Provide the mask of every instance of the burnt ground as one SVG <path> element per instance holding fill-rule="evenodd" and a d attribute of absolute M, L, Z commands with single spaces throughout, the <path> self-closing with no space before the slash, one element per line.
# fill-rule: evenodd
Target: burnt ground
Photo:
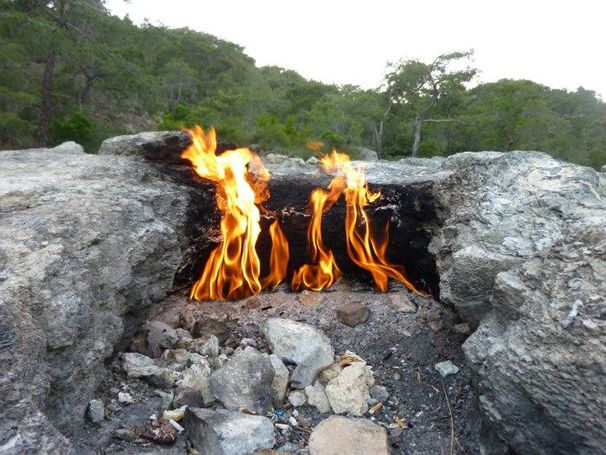
<path fill-rule="evenodd" d="M 342 281 L 334 285 L 334 290 L 318 293 L 304 292 L 300 294 L 292 293 L 284 287 L 237 302 L 189 302 L 185 295 L 175 295 L 153 308 L 150 317 L 186 327 L 196 318 L 215 318 L 225 314 L 231 321 L 232 332 L 226 343 L 237 344 L 244 338 L 262 351 L 267 351 L 267 344 L 258 329 L 258 324 L 269 317 L 282 317 L 308 323 L 323 330 L 331 340 L 337 355 L 349 349 L 364 359 L 372 367 L 376 382 L 385 386 L 391 394 L 384 407 L 373 415 L 364 415 L 386 427 L 400 421 L 404 429 L 388 428 L 392 454 L 423 454 L 478 453 L 481 426 L 476 394 L 472 385 L 471 371 L 466 367 L 461 346 L 466 336 L 455 331 L 452 326 L 459 322 L 454 312 L 433 299 L 414 295 L 398 285 L 393 285 L 390 293 L 377 293 L 366 286 L 346 284 Z M 108 404 L 106 418 L 100 427 L 87 422 L 78 438 L 82 453 L 188 453 L 187 433 L 180 434 L 174 445 L 164 446 L 142 440 L 128 441 L 116 437 L 116 429 L 133 429 L 145 423 L 152 414 L 161 415 L 163 408 L 161 392 L 138 380 L 127 380 L 119 367 L 118 354 L 108 365 L 111 373 L 96 394 Z M 310 432 L 327 414 L 320 415 L 313 406 L 297 407 L 301 424 L 286 436 L 276 429 L 277 447 L 290 440 L 304 448 Z M 368 321 L 352 328 L 338 322 L 335 311 L 338 306 L 351 302 L 360 302 L 367 305 L 371 313 Z M 449 360 L 461 368 L 457 374 L 442 378 L 434 368 L 434 363 Z M 392 298 L 415 302 L 417 312 L 406 312 L 396 306 Z M 118 403 L 116 398 L 119 391 L 129 391 L 135 402 L 129 405 Z M 288 416 L 293 409 L 284 409 Z"/>

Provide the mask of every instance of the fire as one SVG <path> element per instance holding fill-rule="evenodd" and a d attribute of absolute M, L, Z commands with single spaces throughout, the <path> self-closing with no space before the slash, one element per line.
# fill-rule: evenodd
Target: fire
<path fill-rule="evenodd" d="M 311 193 L 310 200 L 310 205 L 312 212 L 312 218 L 308 227 L 307 235 L 310 257 L 314 264 L 306 264 L 302 266 L 294 273 L 291 286 L 293 290 L 298 291 L 305 289 L 317 291 L 330 287 L 340 276 L 341 272 L 337 265 L 333 255 L 325 246 L 322 239 L 322 216 L 338 199 L 343 190 L 345 182 L 343 178 L 335 178 L 331 183 L 328 191 L 318 188 Z"/>
<path fill-rule="evenodd" d="M 258 156 L 247 148 L 239 148 L 216 155 L 217 142 L 214 128 L 207 133 L 198 126 L 188 132 L 193 143 L 181 154 L 182 158 L 189 160 L 198 175 L 215 183 L 217 208 L 222 212 L 220 227 L 222 236 L 220 244 L 211 252 L 201 276 L 191 289 L 191 298 L 199 300 L 238 299 L 259 293 L 263 288 L 276 288 L 286 277 L 289 255 L 289 245 L 277 219 L 268 227 L 272 243 L 269 275 L 260 279 L 261 264 L 255 248 L 261 232 L 260 220 L 264 201 L 269 199 L 268 183 L 271 177 Z M 332 253 L 324 244 L 322 237 L 322 222 L 324 214 L 344 195 L 346 204 L 345 233 L 348 254 L 356 265 L 370 272 L 378 290 L 386 292 L 390 278 L 400 281 L 411 290 L 421 294 L 406 278 L 403 267 L 391 264 L 386 257 L 389 239 L 388 224 L 381 236 L 377 236 L 365 208 L 382 196 L 379 191 L 370 191 L 362 168 L 353 166 L 348 155 L 333 150 L 332 154 L 323 156 L 319 162 L 325 171 L 336 173 L 327 189 L 317 188 L 310 195 L 309 204 L 312 216 L 307 232 L 308 249 L 311 262 L 300 267 L 293 275 L 291 284 L 294 291 L 306 289 L 317 291 L 330 287 L 340 276 L 341 272 Z"/>
<path fill-rule="evenodd" d="M 365 209 L 369 203 L 375 202 L 381 195 L 380 191 L 371 192 L 368 187 L 363 169 L 353 167 L 347 155 L 333 151 L 332 155 L 323 158 L 321 162 L 325 169 L 330 170 L 342 169 L 346 176 L 347 185 L 344 191 L 346 203 L 346 216 L 345 223 L 347 250 L 350 257 L 356 265 L 370 272 L 378 290 L 387 291 L 389 278 L 399 281 L 412 291 L 421 294 L 405 276 L 403 267 L 389 263 L 387 259 L 387 250 L 389 239 L 389 225 L 385 226 L 384 234 L 380 239 L 374 231 L 371 221 Z"/>
<path fill-rule="evenodd" d="M 285 278 L 288 264 L 289 252 L 289 244 L 277 220 L 272 223 L 269 229 L 272 242 L 272 248 L 270 258 L 270 274 L 262 280 L 262 287 L 275 289 Z"/>
<path fill-rule="evenodd" d="M 261 231 L 260 222 L 260 208 L 262 203 L 270 197 L 267 187 L 270 175 L 258 156 L 247 148 L 241 148 L 227 151 L 220 155 L 216 154 L 216 134 L 213 128 L 207 134 L 198 126 L 188 132 L 193 143 L 181 154 L 182 158 L 190 160 L 197 175 L 215 182 L 217 207 L 223 214 L 220 225 L 222 240 L 215 250 L 211 253 L 200 278 L 194 285 L 190 297 L 199 300 L 224 299 L 236 299 L 256 294 L 265 286 L 275 286 L 284 279 L 288 257 L 288 244 L 276 220 L 269 231 L 272 239 L 272 267 L 270 275 L 263 282 L 259 279 L 261 266 L 255 247 Z"/>
<path fill-rule="evenodd" d="M 373 231 L 372 223 L 365 209 L 369 203 L 375 202 L 381 195 L 380 191 L 372 192 L 368 189 L 363 168 L 354 168 L 348 155 L 333 150 L 332 154 L 322 157 L 320 163 L 327 172 L 339 172 L 331 181 L 328 192 L 317 188 L 311 195 L 312 218 L 308 232 L 308 244 L 314 265 L 304 265 L 295 274 L 292 283 L 293 290 L 306 289 L 319 290 L 329 287 L 341 274 L 331 252 L 326 250 L 322 241 L 321 224 L 322 216 L 336 201 L 343 192 L 345 196 L 346 206 L 345 232 L 348 254 L 355 264 L 370 272 L 378 290 L 386 292 L 389 278 L 397 279 L 414 292 L 420 293 L 407 279 L 401 266 L 390 264 L 386 257 L 389 238 L 387 225 L 382 238 L 378 238 Z"/>

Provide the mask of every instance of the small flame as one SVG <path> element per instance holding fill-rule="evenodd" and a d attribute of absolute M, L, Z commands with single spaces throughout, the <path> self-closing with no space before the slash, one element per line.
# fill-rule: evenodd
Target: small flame
<path fill-rule="evenodd" d="M 313 263 L 303 265 L 294 273 L 291 285 L 293 290 L 298 291 L 305 289 L 317 291 L 330 287 L 340 276 L 341 272 L 337 265 L 333 255 L 325 246 L 322 239 L 322 216 L 338 199 L 343 190 L 345 181 L 341 178 L 335 178 L 331 183 L 328 191 L 319 188 L 314 190 L 310 196 L 310 206 L 312 210 L 312 218 L 307 231 L 308 246 L 311 259 Z"/>
<path fill-rule="evenodd" d="M 223 214 L 220 225 L 222 237 L 221 243 L 211 253 L 200 278 L 194 285 L 191 292 L 191 298 L 198 300 L 225 299 L 234 299 L 246 297 L 258 293 L 263 287 L 260 281 L 260 261 L 255 248 L 260 232 L 260 204 L 269 198 L 267 186 L 270 176 L 257 155 L 246 148 L 229 150 L 220 155 L 216 155 L 216 132 L 212 128 L 207 135 L 201 127 L 197 126 L 188 132 L 193 143 L 181 154 L 182 158 L 190 160 L 197 175 L 215 182 L 217 207 Z M 270 230 L 272 241 L 272 258 L 275 250 L 285 264 L 276 266 L 277 273 L 273 270 L 263 284 L 275 286 L 283 279 L 288 258 L 288 249 L 286 240 L 276 221 Z"/>
<path fill-rule="evenodd" d="M 262 287 L 274 289 L 284 280 L 287 270 L 289 255 L 289 244 L 277 220 L 271 224 L 269 230 L 272 241 L 272 246 L 270 258 L 270 271 L 268 276 L 263 279 Z"/>

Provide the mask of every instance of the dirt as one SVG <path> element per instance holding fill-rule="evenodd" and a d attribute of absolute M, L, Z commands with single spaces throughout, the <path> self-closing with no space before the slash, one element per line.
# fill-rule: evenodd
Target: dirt
<path fill-rule="evenodd" d="M 153 309 L 150 317 L 185 326 L 195 318 L 214 318 L 224 314 L 233 321 L 233 329 L 228 343 L 237 343 L 243 338 L 249 338 L 260 351 L 268 351 L 267 344 L 258 329 L 258 324 L 269 317 L 282 317 L 308 323 L 323 330 L 330 339 L 338 355 L 349 349 L 364 359 L 371 366 L 377 383 L 385 386 L 391 396 L 379 411 L 366 417 L 388 428 L 390 445 L 393 454 L 425 454 L 478 453 L 481 428 L 476 394 L 472 385 L 472 376 L 465 364 L 461 346 L 466 337 L 452 329 L 459 321 L 454 312 L 433 299 L 411 294 L 404 287 L 396 286 L 388 293 L 378 293 L 365 286 L 339 282 L 333 290 L 320 293 L 292 293 L 284 287 L 237 302 L 189 302 L 185 295 L 174 295 Z M 82 453 L 155 453 L 180 454 L 188 452 L 187 434 L 182 433 L 171 447 L 138 440 L 132 442 L 116 439 L 115 432 L 119 428 L 135 429 L 146 422 L 152 414 L 162 415 L 162 400 L 156 390 L 137 380 L 127 380 L 120 369 L 117 355 L 109 365 L 111 373 L 96 395 L 110 405 L 102 425 L 86 424 L 81 436 Z M 277 431 L 277 447 L 290 441 L 304 448 L 310 432 L 326 415 L 321 415 L 311 406 L 297 407 L 301 425 L 286 436 Z M 341 304 L 359 301 L 370 308 L 370 317 L 365 323 L 352 327 L 339 323 L 335 311 Z M 457 374 L 442 378 L 433 365 L 449 359 L 461 369 Z M 128 405 L 117 403 L 117 391 L 128 391 L 136 402 Z M 416 312 L 406 312 L 406 306 L 393 304 L 399 300 L 403 302 L 410 301 L 417 307 Z M 270 417 L 278 421 L 279 410 Z M 293 409 L 285 409 L 287 416 Z"/>

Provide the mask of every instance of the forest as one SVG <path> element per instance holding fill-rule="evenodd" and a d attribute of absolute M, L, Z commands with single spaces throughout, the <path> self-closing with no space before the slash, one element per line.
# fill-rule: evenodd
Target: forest
<path fill-rule="evenodd" d="M 71 139 L 83 145 L 88 152 L 94 153 L 104 138 L 148 130 L 178 129 L 198 124 L 216 127 L 221 141 L 305 157 L 312 153 L 306 145 L 313 140 L 356 154 L 361 147 L 376 150 L 381 158 L 394 159 L 410 156 L 444 156 L 463 151 L 496 150 L 540 150 L 566 161 L 597 167 L 606 163 L 606 105 L 594 91 L 580 87 L 575 92 L 550 88 L 533 81 L 504 79 L 496 82 L 478 84 L 472 51 L 447 52 L 431 62 L 404 60 L 387 65 L 383 84 L 371 90 L 349 85 L 336 86 L 306 79 L 294 71 L 274 66 L 258 67 L 239 45 L 189 29 L 172 29 L 147 23 L 141 25 L 111 15 L 100 0 L 0 0 L 0 149 L 52 146 Z"/>

